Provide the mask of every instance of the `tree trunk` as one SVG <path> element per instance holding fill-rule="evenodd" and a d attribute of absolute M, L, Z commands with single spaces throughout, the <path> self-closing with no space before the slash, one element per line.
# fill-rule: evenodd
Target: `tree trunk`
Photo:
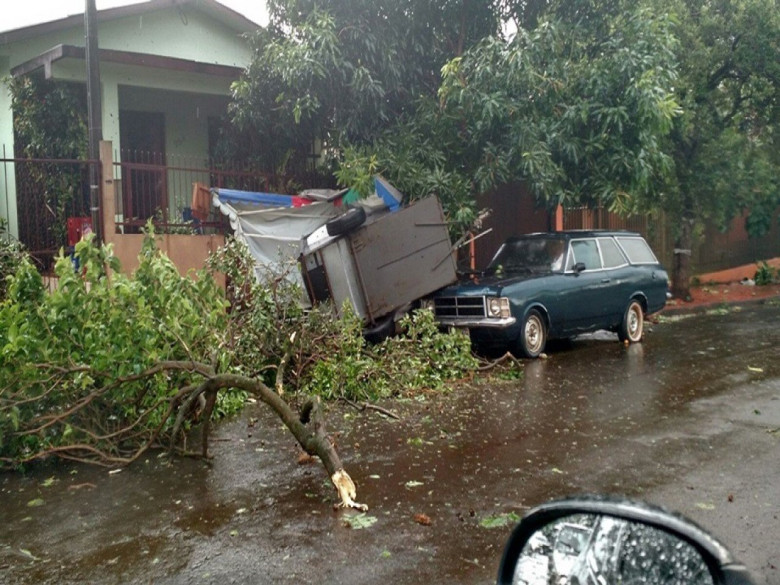
<path fill-rule="evenodd" d="M 318 457 L 330 476 L 332 482 L 339 494 L 342 506 L 355 508 L 365 511 L 368 507 L 354 501 L 356 490 L 354 483 L 343 467 L 335 448 L 327 435 L 320 408 L 319 397 L 311 398 L 302 408 L 298 416 L 281 396 L 256 379 L 230 374 L 217 374 L 211 378 L 211 383 L 220 388 L 235 388 L 247 391 L 268 405 L 276 413 L 304 450 L 310 455 Z"/>
<path fill-rule="evenodd" d="M 674 298 L 686 301 L 690 301 L 691 254 L 693 243 L 693 230 L 694 222 L 692 218 L 688 217 L 683 217 L 680 228 L 680 232 L 675 243 L 673 272 L 672 277 L 672 286 L 671 291 Z"/>

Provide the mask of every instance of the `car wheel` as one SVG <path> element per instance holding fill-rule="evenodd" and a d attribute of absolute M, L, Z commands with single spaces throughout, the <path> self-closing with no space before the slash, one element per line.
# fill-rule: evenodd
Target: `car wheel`
<path fill-rule="evenodd" d="M 519 348 L 520 352 L 524 357 L 531 358 L 536 358 L 542 353 L 545 347 L 547 334 L 544 318 L 538 310 L 532 309 L 527 315 L 523 323 L 519 340 Z"/>
<path fill-rule="evenodd" d="M 336 236 L 346 234 L 360 226 L 366 221 L 366 213 L 363 207 L 356 207 L 350 209 L 342 215 L 330 220 L 326 224 L 326 230 L 329 236 Z"/>
<path fill-rule="evenodd" d="M 618 332 L 620 340 L 626 342 L 637 343 L 641 341 L 643 336 L 644 312 L 641 303 L 633 299 L 627 308 Z"/>

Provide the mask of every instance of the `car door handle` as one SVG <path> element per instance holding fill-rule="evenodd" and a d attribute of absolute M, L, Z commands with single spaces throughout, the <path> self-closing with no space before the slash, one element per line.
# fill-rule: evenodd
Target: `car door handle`
<path fill-rule="evenodd" d="M 605 278 L 601 280 L 601 283 L 608 283 L 612 280 L 608 278 Z"/>

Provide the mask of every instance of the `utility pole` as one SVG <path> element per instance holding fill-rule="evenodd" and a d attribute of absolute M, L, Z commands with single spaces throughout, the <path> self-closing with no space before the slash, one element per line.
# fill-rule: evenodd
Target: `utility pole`
<path fill-rule="evenodd" d="M 102 118 L 101 95 L 98 48 L 98 33 L 95 0 L 85 0 L 85 46 L 88 110 L 89 161 L 97 161 L 100 157 L 99 149 L 102 138 Z M 90 202 L 92 225 L 96 243 L 102 242 L 102 224 L 100 212 L 100 167 L 94 162 L 90 162 L 89 169 Z"/>

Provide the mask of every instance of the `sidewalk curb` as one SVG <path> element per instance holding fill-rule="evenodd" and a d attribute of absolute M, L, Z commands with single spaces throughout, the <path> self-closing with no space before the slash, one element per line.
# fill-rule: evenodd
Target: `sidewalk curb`
<path fill-rule="evenodd" d="M 699 303 L 694 306 L 686 306 L 684 301 L 678 305 L 667 305 L 655 315 L 694 315 L 703 314 L 715 308 L 726 307 L 734 307 L 760 305 L 770 303 L 780 303 L 780 295 L 771 295 L 769 296 L 753 299 L 743 299 L 731 301 L 725 300 L 718 300 L 710 302 Z"/>

